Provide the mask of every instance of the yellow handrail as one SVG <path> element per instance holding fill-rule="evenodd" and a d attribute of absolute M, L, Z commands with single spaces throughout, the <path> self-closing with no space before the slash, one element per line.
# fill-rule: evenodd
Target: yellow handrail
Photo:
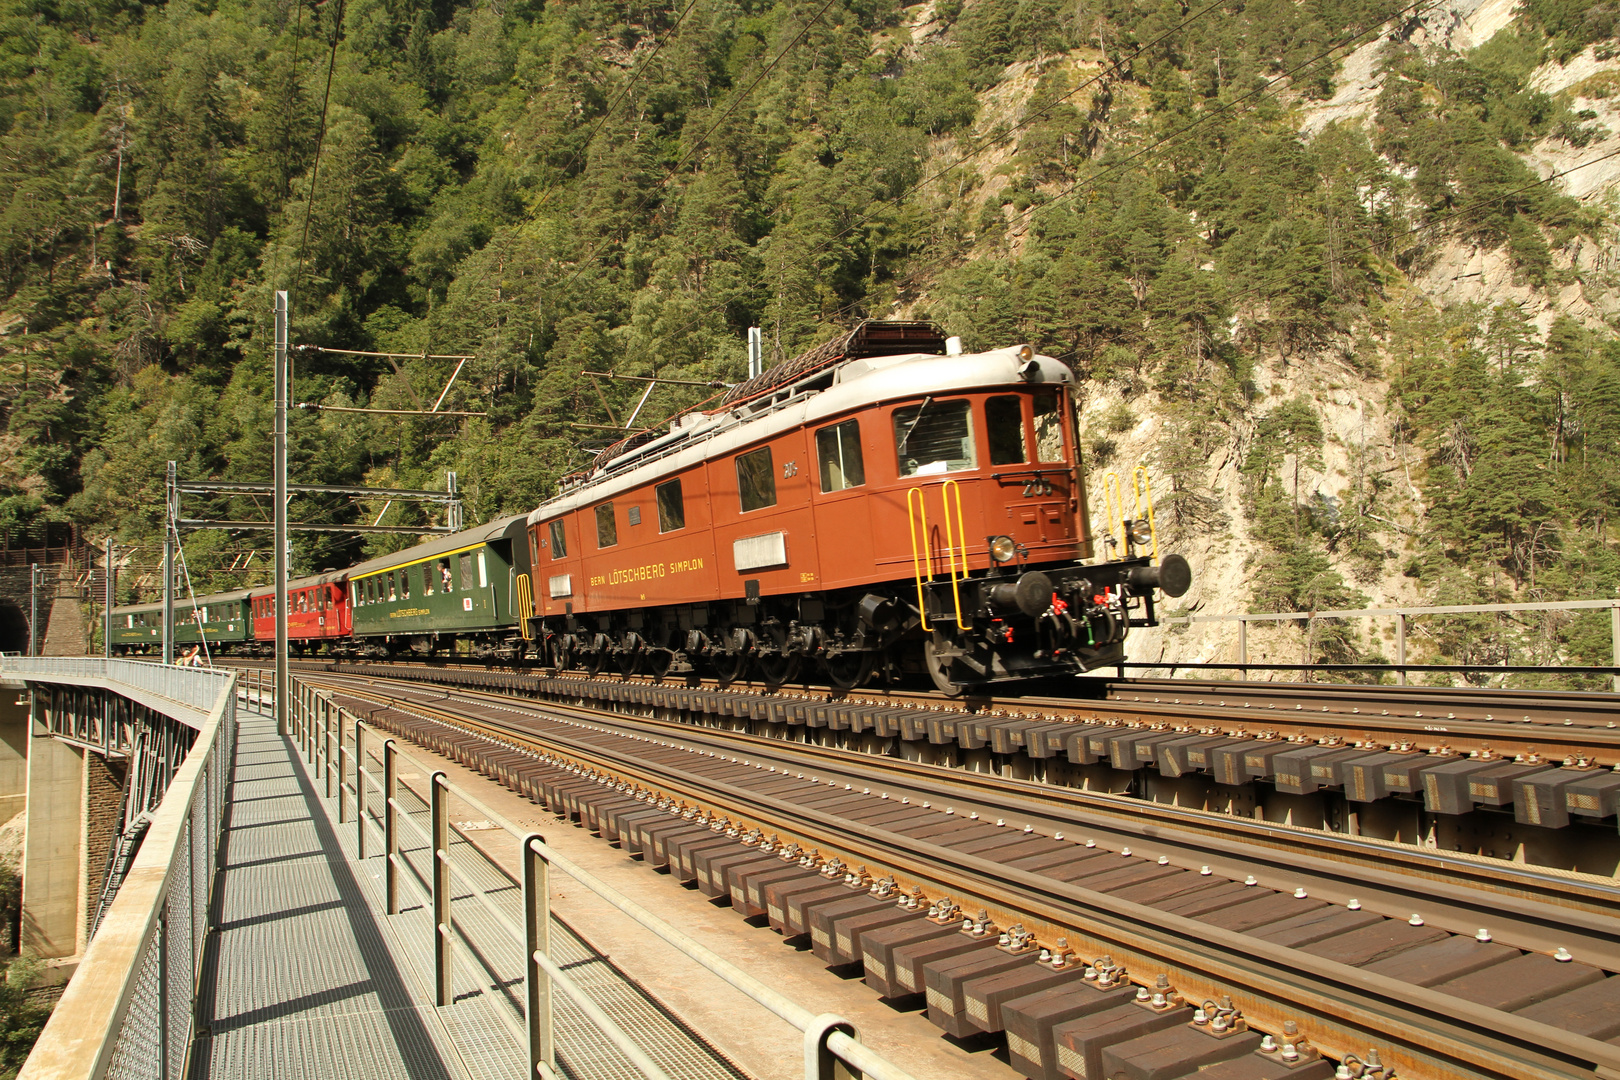
<path fill-rule="evenodd" d="M 912 554 L 918 599 L 918 607 L 923 629 L 928 632 L 932 630 L 926 614 L 923 573 L 927 560 L 926 544 L 928 533 L 924 493 L 920 487 L 913 487 L 907 492 L 908 514 L 908 523 L 911 538 Z M 918 536 L 919 518 L 921 525 L 921 543 Z M 928 579 L 932 580 L 932 572 L 930 568 Z M 913 495 L 917 499 L 913 505 Z"/>
<path fill-rule="evenodd" d="M 530 574 L 519 574 L 516 578 L 518 619 L 522 638 L 527 641 L 532 639 L 532 632 L 529 621 L 535 612 L 534 608 Z"/>
<path fill-rule="evenodd" d="M 967 576 L 967 562 L 965 548 L 965 528 L 962 510 L 960 488 L 957 480 L 948 480 L 941 486 L 942 502 L 949 571 L 951 578 L 956 620 L 959 629 L 963 624 L 963 619 L 960 598 L 959 582 Z M 951 527 L 952 494 L 955 498 L 956 528 L 954 538 Z"/>
<path fill-rule="evenodd" d="M 1128 536 L 1124 533 L 1123 518 L 1123 502 L 1121 482 L 1117 473 L 1111 471 L 1103 477 L 1103 491 L 1105 502 L 1105 511 L 1109 527 L 1109 534 L 1117 544 L 1128 544 Z"/>
<path fill-rule="evenodd" d="M 1158 561 L 1157 532 L 1149 474 L 1144 466 L 1138 465 L 1133 474 L 1133 490 L 1135 498 L 1134 516 L 1139 517 L 1145 498 L 1152 546 L 1152 554 L 1154 561 Z"/>

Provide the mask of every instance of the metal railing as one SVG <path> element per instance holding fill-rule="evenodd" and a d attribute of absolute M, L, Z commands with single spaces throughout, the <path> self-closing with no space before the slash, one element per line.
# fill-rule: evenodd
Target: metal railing
<path fill-rule="evenodd" d="M 1620 693 L 1620 599 L 1473 605 L 1426 606 L 1271 613 L 1236 613 L 1162 617 L 1161 624 L 1167 627 L 1188 626 L 1197 623 L 1238 623 L 1237 657 L 1235 662 L 1130 662 L 1119 666 L 1135 668 L 1204 670 L 1273 671 L 1351 671 L 1396 673 L 1398 684 L 1405 685 L 1411 672 L 1476 672 L 1611 675 L 1613 689 Z M 1407 658 L 1408 633 L 1411 619 L 1455 615 L 1500 614 L 1589 610 L 1609 610 L 1611 629 L 1611 666 L 1472 664 L 1408 664 Z M 1396 663 L 1280 664 L 1249 661 L 1248 634 L 1250 623 L 1302 622 L 1308 627 L 1317 622 L 1348 619 L 1393 619 L 1396 635 Z"/>
<path fill-rule="evenodd" d="M 851 1073 L 875 1080 L 915 1080 L 911 1075 L 860 1043 L 852 1023 L 842 1017 L 805 1008 L 718 955 L 549 847 L 541 835 L 520 830 L 471 794 L 448 783 L 445 772 L 401 750 L 395 739 L 336 703 L 329 694 L 295 678 L 290 712 L 291 734 L 328 799 L 336 799 L 340 826 L 353 821 L 359 858 L 376 842 L 384 858 L 383 899 L 389 915 L 401 913 L 401 885 L 408 885 L 430 915 L 437 1005 L 450 1005 L 457 965 L 479 966 L 496 987 L 512 987 L 511 1008 L 497 1010 L 518 1043 L 526 1048 L 530 1077 L 556 1078 L 557 1043 L 553 1029 L 553 993 L 561 993 L 647 1080 L 667 1080 L 667 1074 L 556 960 L 551 947 L 550 877 L 556 870 L 579 882 L 675 948 L 803 1033 L 806 1080 L 826 1080 Z M 483 888 L 455 855 L 458 850 L 476 851 L 488 866 L 489 858 L 449 816 L 452 796 L 522 844 L 521 910 L 514 916 L 491 897 L 491 891 L 510 892 L 514 882 L 504 874 L 494 890 Z M 474 940 L 468 924 L 477 920 L 523 951 L 523 971 L 519 981 L 491 964 L 488 945 Z M 429 851 L 429 868 L 424 872 L 407 856 L 407 828 Z M 401 780 L 402 761 L 427 778 L 427 792 L 419 792 Z M 452 902 L 458 891 L 477 902 L 470 914 Z"/>
<path fill-rule="evenodd" d="M 0 678 L 34 678 L 61 681 L 90 678 L 106 680 L 161 697 L 207 714 L 213 710 L 225 689 L 236 677 L 235 673 L 224 669 L 188 668 L 148 661 L 112 660 L 97 658 L 27 657 L 6 655 L 0 657 Z"/>
<path fill-rule="evenodd" d="M 236 738 L 236 675 L 222 672 L 190 672 L 125 661 L 6 658 L 0 662 L 0 674 L 98 677 L 112 684 L 123 682 L 208 712 L 190 751 L 168 785 L 133 864 L 19 1076 L 19 1080 L 100 1080 L 104 1077 L 178 1080 L 186 1075 L 194 1032 L 196 996 Z"/>

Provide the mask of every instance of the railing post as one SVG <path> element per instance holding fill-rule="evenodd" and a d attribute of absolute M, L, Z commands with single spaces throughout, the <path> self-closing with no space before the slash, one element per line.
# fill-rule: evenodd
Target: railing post
<path fill-rule="evenodd" d="M 323 770 L 326 786 L 326 797 L 330 798 L 334 795 L 333 786 L 333 774 L 334 762 L 333 743 L 334 703 L 329 699 L 325 702 L 324 715 L 324 734 L 323 743 L 324 759 Z"/>
<path fill-rule="evenodd" d="M 399 914 L 398 894 L 397 847 L 395 796 L 397 791 L 395 744 L 392 738 L 385 740 L 383 745 L 384 791 L 385 798 L 383 820 L 384 829 L 386 909 L 389 915 Z"/>
<path fill-rule="evenodd" d="M 1611 666 L 1620 668 L 1620 602 L 1616 602 L 1615 606 L 1611 607 Z M 1616 693 L 1620 693 L 1620 671 L 1613 673 L 1612 688 Z"/>
<path fill-rule="evenodd" d="M 432 897 L 435 932 L 435 965 L 437 1004 L 441 1007 L 449 1006 L 453 1001 L 452 974 L 452 929 L 450 843 L 447 776 L 443 771 L 435 771 L 430 778 L 433 849 Z"/>
<path fill-rule="evenodd" d="M 1397 684 L 1403 686 L 1407 685 L 1408 679 L 1405 667 L 1407 660 L 1406 642 L 1407 634 L 1407 617 L 1404 612 L 1397 615 L 1397 639 L 1396 646 L 1398 670 L 1397 675 Z"/>
<path fill-rule="evenodd" d="M 841 1032 L 853 1039 L 858 1037 L 854 1025 L 842 1017 L 834 1014 L 823 1014 L 813 1019 L 804 1034 L 805 1080 L 859 1080 L 859 1074 L 834 1054 L 827 1044 L 834 1032 Z"/>
<path fill-rule="evenodd" d="M 357 858 L 363 861 L 366 857 L 366 810 L 368 793 L 366 787 L 368 781 L 363 742 L 363 728 L 360 719 L 355 716 L 353 748 L 355 771 L 355 805 L 357 829 Z"/>
<path fill-rule="evenodd" d="M 555 1049 L 552 1028 L 551 990 L 548 977 L 536 961 L 536 953 L 549 955 L 549 863 L 533 845 L 544 840 L 542 834 L 529 834 L 523 843 L 525 928 L 526 932 L 526 976 L 529 1077 L 536 1077 L 542 1064 L 549 1070 L 555 1070 Z"/>
<path fill-rule="evenodd" d="M 338 821 L 340 825 L 347 822 L 346 810 L 347 796 L 345 773 L 343 761 L 344 743 L 343 723 L 345 712 L 340 706 L 336 711 L 334 719 L 336 734 L 336 752 L 334 765 L 336 771 L 337 783 Z"/>
<path fill-rule="evenodd" d="M 1248 622 L 1247 618 L 1239 618 L 1239 670 L 1244 680 L 1248 679 L 1248 636 L 1247 632 Z"/>

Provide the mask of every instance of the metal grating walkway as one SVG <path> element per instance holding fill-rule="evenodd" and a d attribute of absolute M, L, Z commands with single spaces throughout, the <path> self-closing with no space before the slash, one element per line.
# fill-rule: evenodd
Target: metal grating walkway
<path fill-rule="evenodd" d="M 340 839 L 291 743 L 275 734 L 274 720 L 244 708 L 241 717 L 221 858 L 223 878 L 218 890 L 217 931 L 204 958 L 193 1076 L 274 1076 L 288 1078 L 375 1077 L 379 1080 L 462 1080 L 471 1076 L 432 1004 L 431 987 L 407 961 L 395 933 Z M 522 1058 L 515 1058 L 515 1076 L 523 1073 Z"/>
<path fill-rule="evenodd" d="M 192 1077 L 276 1076 L 280 1080 L 352 1076 L 392 1080 L 477 1080 L 524 1075 L 524 1051 L 513 1032 L 520 1029 L 522 946 L 504 940 L 477 903 L 457 904 L 456 917 L 476 939 L 482 964 L 457 963 L 454 1003 L 443 1009 L 433 1007 L 431 917 L 411 888 L 401 885 L 401 914 L 384 915 L 381 857 L 354 860 L 354 825 L 339 827 L 291 741 L 276 735 L 273 719 L 243 708 L 221 858 L 217 927 L 204 956 Z M 677 1080 L 738 1080 L 743 1074 L 562 923 L 553 919 L 552 955 Z M 554 1001 L 559 1073 L 569 1080 L 617 1080 L 638 1075 L 574 1006 L 559 995 Z M 516 917 L 521 894 L 501 870 L 459 839 L 457 859 L 490 897 Z M 430 853 L 424 845 L 406 842 L 401 851 L 407 875 L 425 883 Z M 426 816 L 401 787 L 401 804 L 414 818 Z M 373 792 L 371 812 L 380 811 L 380 798 Z"/>

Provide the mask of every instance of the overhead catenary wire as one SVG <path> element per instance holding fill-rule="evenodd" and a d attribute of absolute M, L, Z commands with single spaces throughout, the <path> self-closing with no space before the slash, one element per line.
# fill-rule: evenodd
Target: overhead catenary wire
<path fill-rule="evenodd" d="M 298 257 L 295 272 L 294 288 L 301 283 L 313 212 L 313 205 L 317 184 L 319 166 L 324 144 L 337 49 L 341 37 L 346 5 L 346 0 L 339 0 L 332 36 L 328 68 L 314 154 L 312 162 L 305 217 L 298 252 Z"/>
<path fill-rule="evenodd" d="M 299 345 L 292 348 L 299 352 L 319 352 L 325 354 L 361 356 L 392 359 L 420 359 L 467 360 L 476 359 L 477 354 L 435 354 L 424 352 L 401 353 L 332 348 L 315 345 Z"/>

